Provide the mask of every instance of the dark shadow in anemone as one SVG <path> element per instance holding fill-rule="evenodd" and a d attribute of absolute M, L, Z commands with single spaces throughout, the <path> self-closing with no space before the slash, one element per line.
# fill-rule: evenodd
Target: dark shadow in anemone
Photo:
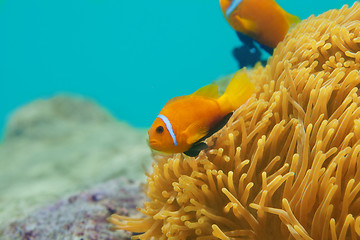
<path fill-rule="evenodd" d="M 263 65 L 267 64 L 265 60 L 261 60 L 261 56 L 262 56 L 260 49 L 261 48 L 267 52 L 268 52 L 271 56 L 273 52 L 273 48 L 271 48 L 257 42 L 252 38 L 242 33 L 238 32 L 236 32 L 237 36 L 243 44 L 242 46 L 234 48 L 232 53 L 235 59 L 237 60 L 239 68 L 246 67 L 253 67 L 259 60 Z"/>
<path fill-rule="evenodd" d="M 143 232 L 132 232 L 132 236 L 135 236 L 140 235 L 145 233 Z"/>
<path fill-rule="evenodd" d="M 237 47 L 233 49 L 232 53 L 234 57 L 238 63 L 238 67 L 240 68 L 247 67 L 253 67 L 256 63 L 260 61 L 262 65 L 265 65 L 267 61 L 265 60 L 261 60 L 261 52 L 257 47 L 251 49 L 254 51 L 251 51 L 246 45 L 242 45 L 244 46 Z M 253 50 L 255 49 L 256 51 Z"/>

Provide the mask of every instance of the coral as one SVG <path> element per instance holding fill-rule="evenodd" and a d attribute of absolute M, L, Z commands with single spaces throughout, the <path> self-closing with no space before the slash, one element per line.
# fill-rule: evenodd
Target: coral
<path fill-rule="evenodd" d="M 360 100 L 358 88 L 360 81 L 360 4 L 356 3 L 350 8 L 345 6 L 339 10 L 331 10 L 317 17 L 312 16 L 292 29 L 275 50 L 266 67 L 259 66 L 247 72 L 257 86 L 255 93 L 248 103 L 239 108 L 223 129 L 206 141 L 210 147 L 196 158 L 187 157 L 181 154 L 168 157 L 159 155 L 155 157 L 152 173 L 148 176 L 146 193 L 150 199 L 141 210 L 146 217 L 139 219 L 114 215 L 110 218 L 114 228 L 143 233 L 134 237 L 142 239 L 293 239 L 360 239 Z"/>

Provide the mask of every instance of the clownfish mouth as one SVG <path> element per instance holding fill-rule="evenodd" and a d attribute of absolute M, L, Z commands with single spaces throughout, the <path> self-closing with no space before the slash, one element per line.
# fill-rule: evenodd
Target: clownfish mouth
<path fill-rule="evenodd" d="M 154 139 L 150 140 L 148 140 L 148 143 L 151 148 L 153 148 L 159 145 L 159 141 L 158 141 Z"/>

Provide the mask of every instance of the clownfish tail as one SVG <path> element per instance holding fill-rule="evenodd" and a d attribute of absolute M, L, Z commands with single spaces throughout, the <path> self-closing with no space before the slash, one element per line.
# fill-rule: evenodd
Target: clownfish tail
<path fill-rule="evenodd" d="M 245 71 L 244 70 L 240 70 L 235 73 L 235 74 L 226 89 L 224 94 L 219 98 L 218 97 L 218 102 L 222 110 L 225 114 L 235 110 L 241 106 L 243 104 L 250 98 L 254 91 L 254 86 L 250 81 Z"/>

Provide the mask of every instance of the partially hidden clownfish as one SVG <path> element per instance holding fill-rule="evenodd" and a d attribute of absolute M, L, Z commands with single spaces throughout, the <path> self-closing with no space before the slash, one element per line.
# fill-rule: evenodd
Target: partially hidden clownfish
<path fill-rule="evenodd" d="M 218 87 L 215 83 L 203 87 L 192 94 L 184 96 L 176 97 L 168 101 L 158 115 L 148 132 L 149 138 L 149 145 L 154 150 L 166 153 L 183 153 L 189 156 L 197 156 L 200 151 L 208 147 L 203 141 L 214 133 L 221 129 L 227 122 L 231 116 L 233 111 L 238 108 L 248 100 L 254 91 L 254 86 L 249 80 L 248 76 L 244 70 L 239 70 L 233 77 L 222 96 L 218 97 Z"/>
<path fill-rule="evenodd" d="M 284 10 L 273 0 L 220 0 L 220 6 L 224 16 L 233 29 L 237 31 L 238 37 L 245 43 L 243 44 L 251 45 L 251 39 L 255 40 L 266 50 L 271 53 L 273 48 L 275 48 L 279 42 L 283 40 L 291 25 L 300 22 L 300 18 L 288 13 Z"/>

